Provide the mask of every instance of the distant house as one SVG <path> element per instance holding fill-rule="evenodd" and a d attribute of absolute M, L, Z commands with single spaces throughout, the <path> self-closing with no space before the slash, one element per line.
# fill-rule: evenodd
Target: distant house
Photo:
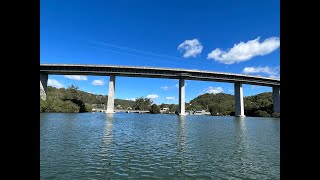
<path fill-rule="evenodd" d="M 201 115 L 205 114 L 205 110 L 197 110 L 193 113 L 196 115 Z"/>
<path fill-rule="evenodd" d="M 161 108 L 160 111 L 160 113 L 168 113 L 169 112 L 169 108 Z"/>

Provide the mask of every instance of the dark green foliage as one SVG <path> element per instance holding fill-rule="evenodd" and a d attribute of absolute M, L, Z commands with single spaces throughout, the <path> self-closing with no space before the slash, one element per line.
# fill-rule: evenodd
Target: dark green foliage
<path fill-rule="evenodd" d="M 206 93 L 197 97 L 190 101 L 190 110 L 207 110 L 213 115 L 234 115 L 234 95 L 226 94 L 225 93 L 211 94 Z M 267 93 L 262 93 L 254 96 L 244 97 L 244 101 L 245 113 L 246 116 L 263 117 L 280 117 L 279 113 L 273 113 L 272 92 L 265 92 Z"/>
<path fill-rule="evenodd" d="M 80 107 L 73 103 L 73 102 L 66 100 L 68 101 L 64 101 L 60 99 L 56 99 L 52 97 L 48 96 L 47 97 L 46 101 L 40 100 L 40 112 L 60 112 L 64 113 L 71 112 L 79 112 Z"/>
<path fill-rule="evenodd" d="M 85 104 L 85 112 L 91 112 L 92 110 L 92 106 L 90 104 L 86 103 Z"/>
<path fill-rule="evenodd" d="M 133 109 L 135 104 L 135 101 L 128 100 L 116 99 L 115 100 L 115 108 L 118 109 L 118 108 L 116 107 L 119 105 L 122 107 L 120 108 L 119 109 L 128 109 L 129 107 Z"/>
<path fill-rule="evenodd" d="M 40 99 L 40 112 L 91 112 L 93 107 L 102 108 L 106 107 L 107 102 L 108 98 L 107 96 L 91 94 L 80 90 L 77 86 L 72 85 L 66 89 L 67 88 L 62 88 L 58 89 L 50 86 L 48 86 L 47 93 L 47 98 L 46 102 Z M 118 107 L 116 105 L 121 105 L 122 109 L 126 109 L 129 107 L 133 107 L 135 103 L 134 101 L 124 100 L 115 99 L 115 103 L 115 107 Z"/>
<path fill-rule="evenodd" d="M 152 102 L 150 98 L 146 98 L 140 97 L 141 98 L 137 98 L 135 101 L 134 109 L 137 110 L 149 110 L 150 105 L 151 107 Z"/>
<path fill-rule="evenodd" d="M 150 113 L 155 114 L 160 113 L 160 107 L 158 105 L 154 104 L 153 103 L 150 109 Z"/>
<path fill-rule="evenodd" d="M 169 105 L 167 104 L 162 103 L 160 106 L 160 108 L 169 108 Z"/>
<path fill-rule="evenodd" d="M 272 93 L 270 92 L 266 93 L 262 93 L 254 96 L 245 97 L 244 100 L 245 110 L 247 109 L 249 110 L 253 108 L 259 108 L 269 106 L 273 104 L 272 101 Z"/>
<path fill-rule="evenodd" d="M 266 111 L 258 110 L 256 111 L 255 111 L 254 115 L 257 117 L 270 117 L 270 116 Z"/>
<path fill-rule="evenodd" d="M 190 109 L 193 110 L 207 110 L 213 115 L 223 115 L 228 115 L 232 112 L 234 112 L 234 96 L 232 95 L 223 93 L 213 94 L 206 93 L 206 94 L 201 95 L 190 101 Z"/>
<path fill-rule="evenodd" d="M 46 101 L 45 101 L 40 98 L 40 112 L 45 112 L 46 108 Z"/>
<path fill-rule="evenodd" d="M 222 115 L 222 111 L 223 109 L 218 103 L 214 103 L 216 104 L 211 105 L 209 111 L 211 114 L 212 115 Z"/>
<path fill-rule="evenodd" d="M 79 106 L 79 112 L 87 112 L 86 109 L 85 104 L 82 100 L 78 99 L 75 97 L 77 99 L 64 99 L 64 101 L 70 101 L 78 106 Z"/>
<path fill-rule="evenodd" d="M 91 112 L 93 108 L 106 108 L 108 96 L 91 94 L 80 90 L 77 86 L 71 85 L 68 89 L 63 88 L 57 89 L 48 85 L 47 98 L 46 102 L 40 99 L 40 112 Z M 186 103 L 186 110 L 204 110 L 208 111 L 213 115 L 234 115 L 234 96 L 232 95 L 223 93 L 213 94 L 206 93 L 195 98 L 188 103 Z M 280 113 L 273 113 L 272 92 L 268 92 L 252 96 L 244 97 L 245 115 L 247 116 L 270 117 L 280 117 Z M 151 99 L 140 97 L 134 101 L 115 99 L 115 108 L 120 109 L 127 109 L 130 107 L 136 110 L 156 110 L 153 112 L 158 112 L 157 109 L 168 107 L 170 112 L 173 113 L 177 112 L 179 106 L 176 104 L 161 104 L 160 107 L 156 105 L 151 106 L 152 102 Z"/>
<path fill-rule="evenodd" d="M 176 113 L 178 110 L 179 105 L 175 104 L 170 104 L 168 105 L 169 109 L 169 112 L 174 113 Z"/>
<path fill-rule="evenodd" d="M 178 109 L 179 105 L 177 104 L 167 104 L 161 103 L 163 104 L 159 105 L 160 110 L 162 108 L 169 108 L 169 112 L 172 113 L 174 113 L 178 111 Z"/>
<path fill-rule="evenodd" d="M 245 109 L 245 113 L 247 116 L 262 117 L 270 117 L 273 113 L 273 104 L 271 104 L 267 106 L 258 106 Z M 265 112 L 270 116 L 261 116 L 265 114 L 266 113 L 262 113 L 261 115 L 261 111 Z"/>
<path fill-rule="evenodd" d="M 273 115 L 273 111 L 272 94 L 273 93 L 269 92 L 267 93 L 263 93 L 253 96 L 245 97 L 244 100 L 245 110 L 245 114 L 246 116 L 263 117 L 269 117 Z"/>

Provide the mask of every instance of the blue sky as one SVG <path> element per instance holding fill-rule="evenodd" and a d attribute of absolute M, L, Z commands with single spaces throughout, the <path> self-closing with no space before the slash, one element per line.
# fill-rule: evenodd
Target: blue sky
<path fill-rule="evenodd" d="M 280 0 L 257 1 L 253 0 L 219 0 L 215 1 L 209 0 L 186 1 L 178 0 L 94 0 L 90 1 L 68 0 L 40 0 L 40 63 L 91 64 L 122 65 L 164 67 L 194 69 L 254 75 L 269 77 L 280 78 Z M 155 103 L 178 103 L 178 80 L 142 78 L 116 77 L 116 98 L 131 99 L 138 97 L 151 97 Z M 49 85 L 59 87 L 67 87 L 73 84 L 78 86 L 82 90 L 93 93 L 107 95 L 108 89 L 109 77 L 101 76 L 61 76 L 49 75 Z M 233 95 L 233 84 L 201 81 L 190 81 L 186 80 L 186 101 L 188 102 L 199 95 L 207 92 L 212 93 L 225 92 Z M 245 96 L 272 91 L 270 87 L 243 85 L 243 91 Z"/>

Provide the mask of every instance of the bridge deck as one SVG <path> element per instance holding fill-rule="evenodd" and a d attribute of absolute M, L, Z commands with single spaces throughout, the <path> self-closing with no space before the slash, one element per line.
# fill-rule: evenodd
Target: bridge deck
<path fill-rule="evenodd" d="M 240 82 L 244 84 L 249 84 L 265 86 L 280 86 L 280 80 L 278 79 L 255 76 L 244 75 L 242 74 L 227 73 L 189 69 L 167 68 L 148 67 L 126 66 L 100 65 L 92 65 L 70 64 L 40 64 L 40 72 L 46 74 L 69 75 L 90 75 L 107 76 L 112 75 L 130 77 L 137 77 L 160 78 L 177 79 L 196 80 L 205 81 L 226 82 L 231 83 Z"/>

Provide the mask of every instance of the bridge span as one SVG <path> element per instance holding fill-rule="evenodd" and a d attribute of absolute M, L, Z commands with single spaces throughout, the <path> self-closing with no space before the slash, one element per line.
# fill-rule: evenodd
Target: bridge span
<path fill-rule="evenodd" d="M 97 65 L 71 64 L 40 64 L 40 95 L 43 100 L 46 100 L 47 83 L 49 74 L 62 75 L 87 75 L 106 76 L 110 76 L 107 109 L 107 113 L 114 113 L 115 78 L 116 76 L 135 77 L 161 78 L 174 79 L 179 79 L 179 115 L 185 115 L 185 80 L 195 80 L 206 81 L 223 82 L 234 83 L 235 101 L 235 115 L 237 116 L 244 117 L 244 108 L 242 84 L 248 84 L 264 86 L 269 86 L 273 88 L 273 96 L 274 112 L 280 112 L 280 80 L 278 79 L 255 76 L 244 75 L 242 74 L 227 73 L 189 69 L 167 68 L 148 67 L 130 66 Z"/>

